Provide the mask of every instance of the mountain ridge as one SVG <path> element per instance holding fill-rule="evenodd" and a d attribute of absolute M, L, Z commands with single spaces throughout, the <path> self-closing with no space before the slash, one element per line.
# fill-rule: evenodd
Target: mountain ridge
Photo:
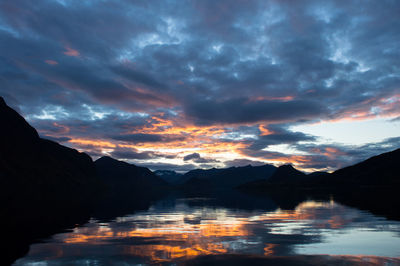
<path fill-rule="evenodd" d="M 112 158 L 108 156 L 103 156 L 94 162 L 99 179 L 107 185 L 113 189 L 111 190 L 117 192 L 123 191 L 128 192 L 129 190 L 134 191 L 145 189 L 152 189 L 158 187 L 166 186 L 167 182 L 163 180 L 146 167 L 142 167 Z"/>

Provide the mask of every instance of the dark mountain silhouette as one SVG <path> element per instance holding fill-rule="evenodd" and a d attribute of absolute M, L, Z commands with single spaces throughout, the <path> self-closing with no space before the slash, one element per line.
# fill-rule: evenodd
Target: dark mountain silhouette
<path fill-rule="evenodd" d="M 140 167 L 121 161 L 106 156 L 102 157 L 95 161 L 95 165 L 99 179 L 109 187 L 115 193 L 120 193 L 121 191 L 130 192 L 138 191 L 143 192 L 147 190 L 152 189 L 159 187 L 166 186 L 167 182 L 162 179 L 147 168 L 145 167 Z"/>
<path fill-rule="evenodd" d="M 319 177 L 319 178 L 324 177 L 326 177 L 330 175 L 328 172 L 318 171 L 316 172 L 315 172 L 308 174 L 308 177 L 314 178 Z"/>
<path fill-rule="evenodd" d="M 398 165 L 400 161 L 400 149 L 398 149 L 393 151 L 375 156 L 357 164 L 337 170 L 331 174 L 323 172 L 317 172 L 307 175 L 295 169 L 291 166 L 287 165 L 279 167 L 275 173 L 267 180 L 250 182 L 240 187 L 249 189 L 252 188 L 259 190 L 264 188 L 278 185 L 315 188 L 336 189 L 342 186 L 353 187 L 367 186 L 380 187 L 389 187 L 400 184 L 400 175 L 398 169 Z"/>
<path fill-rule="evenodd" d="M 236 187 L 243 184 L 257 180 L 270 178 L 272 174 L 276 171 L 276 167 L 271 165 L 255 166 L 248 165 L 243 167 L 233 167 L 222 169 L 215 169 L 215 168 L 207 170 L 198 169 L 190 171 L 183 176 L 182 179 L 183 187 L 194 187 L 202 187 L 207 188 L 207 187 L 230 188 Z"/>
<path fill-rule="evenodd" d="M 308 176 L 302 172 L 301 172 L 296 169 L 291 165 L 283 165 L 279 167 L 278 168 L 275 172 L 266 182 L 278 184 L 287 183 L 301 182 Z"/>
<path fill-rule="evenodd" d="M 310 174 L 298 181 L 290 181 L 275 184 L 268 181 L 258 181 L 245 184 L 238 188 L 248 193 L 260 196 L 289 195 L 301 194 L 303 198 L 311 197 L 319 198 L 323 195 L 330 195 L 336 201 L 343 204 L 372 212 L 378 215 L 383 215 L 390 219 L 400 220 L 400 199 L 398 196 L 398 188 L 400 184 L 400 177 L 398 169 L 398 164 L 400 161 L 400 149 L 375 156 L 357 164 L 338 170 L 331 174 L 318 172 Z"/>
<path fill-rule="evenodd" d="M 339 185 L 343 184 L 360 186 L 358 185 L 377 186 L 387 186 L 400 185 L 400 174 L 399 170 L 400 156 L 400 149 L 398 149 L 393 151 L 381 154 L 370 158 L 364 161 L 354 165 L 340 169 L 331 174 L 328 178 L 323 178 L 316 183 L 326 185 L 335 184 Z"/>
<path fill-rule="evenodd" d="M 175 184 L 179 183 L 179 182 L 182 177 L 184 175 L 171 170 L 156 170 L 154 173 L 162 179 L 170 184 Z"/>
<path fill-rule="evenodd" d="M 58 198 L 76 200 L 81 197 L 85 198 L 93 190 L 96 183 L 95 169 L 91 159 L 88 155 L 58 144 L 52 141 L 40 138 L 36 130 L 27 123 L 24 118 L 15 111 L 6 105 L 5 101 L 0 96 L 0 124 L 2 128 L 0 132 L 0 172 L 1 194 L 8 199 L 17 199 L 20 197 L 31 197 L 31 199 L 50 197 L 54 200 Z"/>
<path fill-rule="evenodd" d="M 301 172 L 296 169 L 291 165 L 283 165 L 278 167 L 271 177 L 267 179 L 255 180 L 256 181 L 246 183 L 241 185 L 240 188 L 252 189 L 256 189 L 258 190 L 263 189 L 266 187 L 285 185 L 291 184 L 297 184 L 305 181 L 309 178 L 305 173 Z"/>

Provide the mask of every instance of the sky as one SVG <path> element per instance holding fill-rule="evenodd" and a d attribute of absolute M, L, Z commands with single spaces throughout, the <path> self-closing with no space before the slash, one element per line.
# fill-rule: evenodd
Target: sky
<path fill-rule="evenodd" d="M 0 95 L 35 127 L 41 136 L 87 153 L 94 159 L 107 155 L 155 170 L 165 169 L 183 172 L 198 168 L 204 168 L 270 164 L 280 165 L 289 163 L 304 171 L 331 171 L 400 147 L 400 0 L 367 1 L 351 0 L 325 1 L 253 0 L 192 0 L 139 1 L 95 0 L 5 0 L 0 2 Z"/>

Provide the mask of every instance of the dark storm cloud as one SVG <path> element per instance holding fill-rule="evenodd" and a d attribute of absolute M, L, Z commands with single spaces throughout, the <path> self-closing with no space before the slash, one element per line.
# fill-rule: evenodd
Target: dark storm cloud
<path fill-rule="evenodd" d="M 130 135 L 126 135 L 114 136 L 113 139 L 130 142 L 136 143 L 149 142 L 157 142 L 162 141 L 162 139 L 161 135 L 149 134 L 128 134 Z"/>
<path fill-rule="evenodd" d="M 314 136 L 308 135 L 301 132 L 294 132 L 289 130 L 282 125 L 271 125 L 266 128 L 271 132 L 267 135 L 260 135 L 257 139 L 246 141 L 251 145 L 246 149 L 256 150 L 260 150 L 265 148 L 270 145 L 285 144 L 292 144 L 297 143 L 301 141 L 315 141 L 316 139 Z"/>
<path fill-rule="evenodd" d="M 104 139 L 113 136 L 117 137 L 122 136 L 130 136 L 125 134 L 120 134 L 129 131 L 133 131 L 141 128 L 147 124 L 146 118 L 142 117 L 132 116 L 133 117 L 122 116 L 117 113 L 108 114 L 100 119 L 92 117 L 92 115 L 85 107 L 81 107 L 70 113 L 69 116 L 61 118 L 57 117 L 57 121 L 53 119 L 38 119 L 34 117 L 28 117 L 30 122 L 37 128 L 39 129 L 39 134 L 45 137 L 52 136 L 72 136 L 76 138 Z M 70 117 L 80 116 L 80 119 Z M 107 111 L 112 111 L 112 109 Z"/>
<path fill-rule="evenodd" d="M 150 117 L 160 113 L 172 113 L 167 118 L 180 126 L 190 124 L 205 126 L 221 125 L 227 128 L 228 138 L 234 136 L 235 140 L 248 144 L 244 154 L 263 153 L 262 149 L 275 144 L 294 144 L 304 141 L 316 141 L 313 137 L 302 133 L 290 131 L 289 126 L 295 123 L 333 119 L 357 115 L 365 117 L 385 116 L 399 117 L 398 101 L 392 97 L 399 97 L 400 71 L 400 21 L 398 17 L 400 6 L 399 1 L 364 1 L 361 8 L 359 1 L 225 1 L 68 1 L 42 1 L 16 0 L 0 2 L 0 93 L 12 107 L 16 108 L 37 128 L 41 135 L 60 140 L 89 137 L 137 143 L 142 142 L 152 143 L 187 140 L 174 135 L 134 134 L 144 127 L 151 128 Z M 273 133 L 249 138 L 243 126 L 266 124 Z M 325 163 L 325 155 L 315 155 L 313 161 L 320 165 Z M 392 146 L 380 143 L 375 150 L 387 151 Z M 329 161 L 329 166 L 340 161 L 344 164 L 347 159 L 336 158 Z M 363 156 L 349 153 L 349 162 Z M 164 125 L 156 126 L 160 132 L 170 126 Z"/>
<path fill-rule="evenodd" d="M 266 121 L 272 122 L 310 119 L 323 112 L 323 108 L 319 103 L 310 101 L 292 101 L 288 102 L 266 101 L 249 101 L 248 99 L 240 98 L 238 99 L 232 99 L 222 102 L 200 101 L 195 103 L 187 109 L 187 114 L 195 119 L 200 124 L 211 124 L 216 122 L 225 123 L 240 123 Z"/>
<path fill-rule="evenodd" d="M 132 143 L 161 142 L 168 142 L 181 141 L 186 140 L 184 136 L 169 135 L 151 134 L 125 134 L 127 135 L 123 135 L 113 136 L 112 139 L 129 142 Z"/>
<path fill-rule="evenodd" d="M 203 168 L 210 168 L 210 165 L 212 168 L 212 164 L 211 166 L 210 163 L 215 163 L 220 161 L 214 159 L 210 159 L 204 158 L 198 153 L 193 153 L 188 155 L 187 155 L 183 157 L 183 161 L 191 161 L 199 164 L 203 164 L 200 166 Z"/>
<path fill-rule="evenodd" d="M 138 152 L 134 150 L 130 149 L 126 149 L 124 150 L 114 150 L 111 154 L 111 155 L 113 158 L 122 159 L 136 159 L 141 160 L 146 159 L 150 159 L 154 157 L 152 152 Z"/>
<path fill-rule="evenodd" d="M 199 153 L 194 153 L 184 156 L 183 160 L 185 161 L 197 159 L 201 158 Z"/>
<path fill-rule="evenodd" d="M 145 73 L 134 69 L 122 66 L 115 66 L 111 68 L 114 72 L 130 80 L 150 87 L 156 89 L 162 89 L 167 87 L 163 84 L 162 84 L 156 80 L 152 77 Z"/>
<path fill-rule="evenodd" d="M 143 151 L 141 152 L 135 149 L 131 148 L 128 148 L 118 147 L 112 151 L 110 155 L 115 158 L 119 159 L 132 160 L 143 160 L 159 158 L 167 158 L 172 159 L 176 157 L 176 155 L 172 154 L 164 154 L 156 152 L 148 151 Z"/>

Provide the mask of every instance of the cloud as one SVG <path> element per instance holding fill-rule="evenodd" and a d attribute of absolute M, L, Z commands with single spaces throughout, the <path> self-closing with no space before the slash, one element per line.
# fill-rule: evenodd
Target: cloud
<path fill-rule="evenodd" d="M 68 56 L 79 57 L 80 54 L 79 51 L 73 49 L 69 47 L 64 48 L 67 50 L 63 52 L 65 53 L 64 54 Z"/>
<path fill-rule="evenodd" d="M 220 102 L 204 101 L 198 101 L 189 107 L 187 114 L 195 119 L 200 124 L 227 123 L 253 123 L 262 121 L 275 122 L 286 122 L 297 121 L 316 118 L 325 110 L 319 103 L 310 101 L 292 101 L 284 102 L 263 100 L 259 101 L 251 101 L 245 98 L 238 98 Z"/>
<path fill-rule="evenodd" d="M 138 160 L 157 159 L 162 158 L 173 159 L 178 155 L 169 153 L 170 154 L 164 154 L 159 152 L 149 151 L 138 151 L 138 150 L 134 148 L 130 148 L 118 146 L 109 154 L 113 157 L 118 159 L 131 160 Z"/>
<path fill-rule="evenodd" d="M 201 158 L 199 153 L 194 153 L 184 156 L 183 160 L 185 161 L 197 159 Z"/>
<path fill-rule="evenodd" d="M 119 148 L 110 153 L 113 158 L 122 159 L 133 159 L 140 160 L 151 159 L 155 157 L 153 153 L 151 152 L 145 151 L 147 152 L 139 152 L 135 149 L 124 149 Z"/>
<path fill-rule="evenodd" d="M 132 143 L 136 143 L 155 142 L 168 142 L 181 141 L 186 140 L 184 136 L 169 135 L 153 134 L 144 134 L 140 133 L 138 134 L 130 134 L 115 136 L 111 137 L 116 140 L 124 141 Z"/>
<path fill-rule="evenodd" d="M 248 149 L 256 150 L 260 150 L 265 148 L 271 145 L 286 144 L 290 144 L 297 143 L 303 141 L 315 141 L 316 137 L 299 132 L 294 132 L 286 128 L 285 125 L 272 125 L 266 127 L 268 134 L 261 134 L 257 139 L 248 141 L 249 145 Z"/>
<path fill-rule="evenodd" d="M 158 142 L 162 140 L 162 139 L 161 135 L 153 134 L 130 134 L 126 135 L 114 136 L 113 139 L 130 142 L 136 143 L 145 142 Z"/>
<path fill-rule="evenodd" d="M 199 164 L 203 164 L 204 165 L 201 167 L 211 168 L 206 164 L 215 163 L 219 162 L 218 160 L 210 158 L 205 158 L 201 157 L 199 153 L 193 153 L 188 155 L 187 155 L 183 157 L 183 161 L 191 161 Z"/>

